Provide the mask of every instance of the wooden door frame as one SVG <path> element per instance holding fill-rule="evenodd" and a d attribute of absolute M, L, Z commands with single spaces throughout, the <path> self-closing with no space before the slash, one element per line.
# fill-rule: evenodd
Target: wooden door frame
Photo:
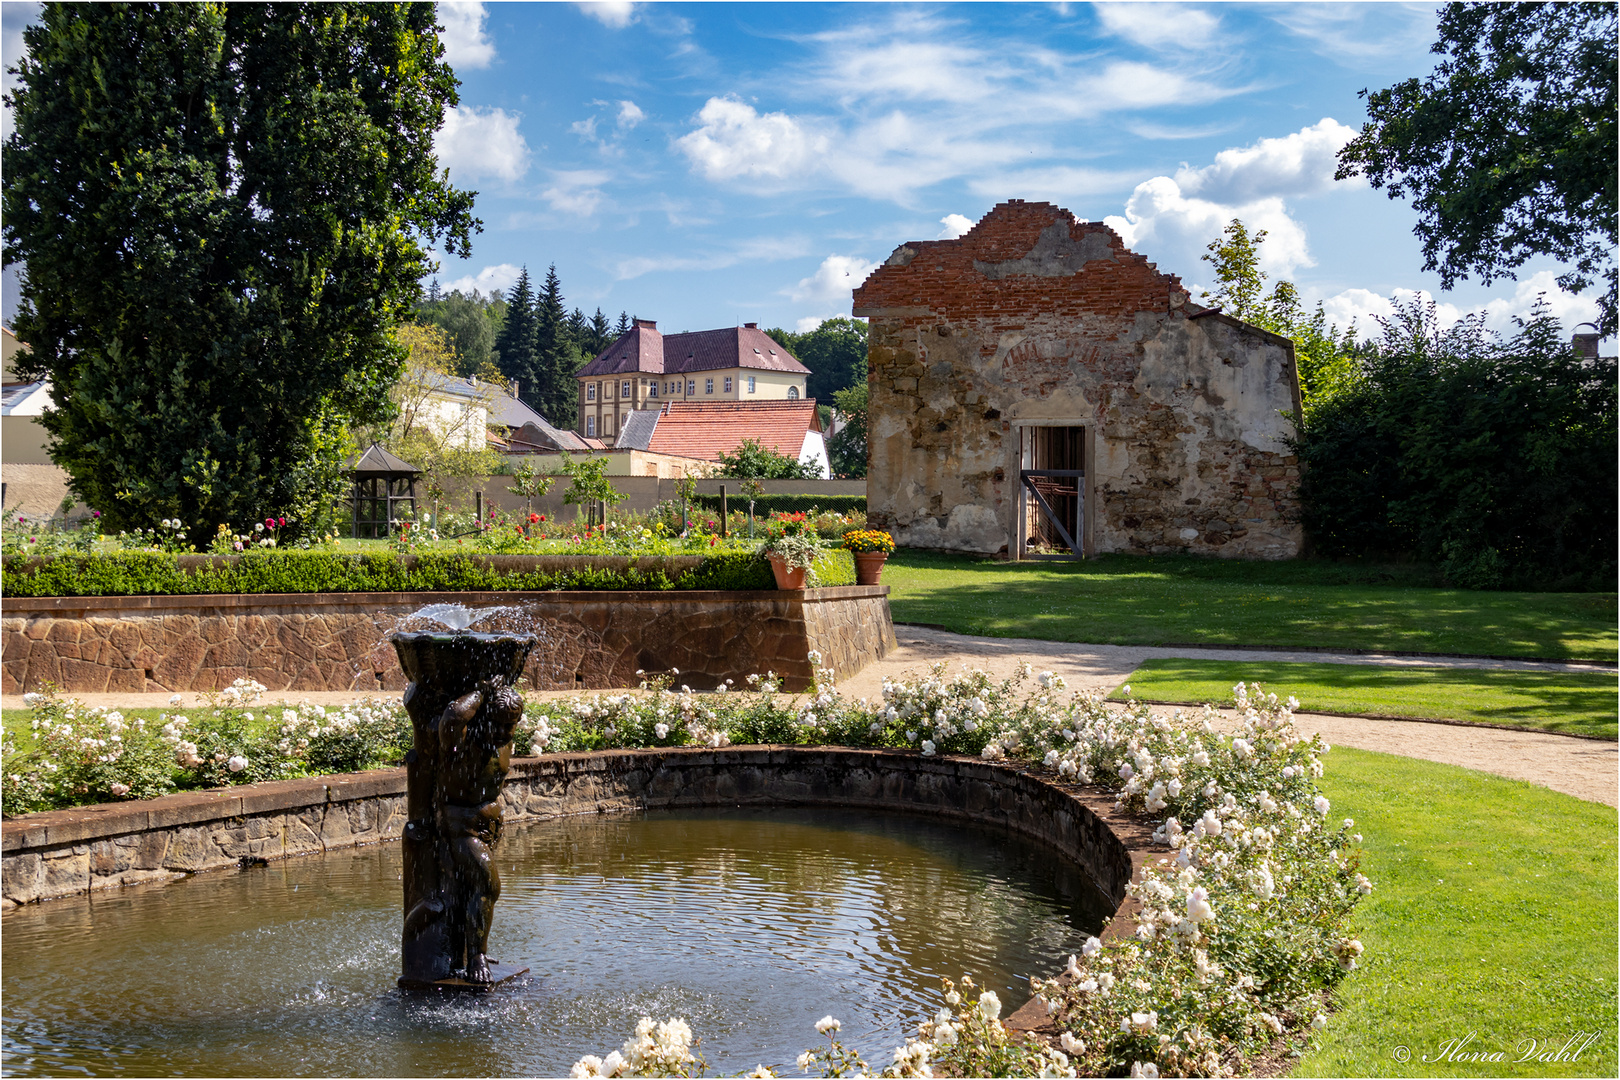
<path fill-rule="evenodd" d="M 1031 418 L 1011 421 L 1017 436 L 1014 445 L 1015 463 L 1009 473 L 1016 490 L 1014 521 L 1008 550 L 1013 561 L 1037 558 L 1025 555 L 1028 538 L 1027 525 L 1030 503 L 1021 476 L 1023 470 L 1031 467 L 1033 449 L 1026 434 L 1029 429 L 1045 427 L 1082 428 L 1081 443 L 1084 475 L 1081 479 L 1081 519 L 1080 524 L 1081 558 L 1094 557 L 1095 475 L 1096 420 L 1089 418 Z"/>

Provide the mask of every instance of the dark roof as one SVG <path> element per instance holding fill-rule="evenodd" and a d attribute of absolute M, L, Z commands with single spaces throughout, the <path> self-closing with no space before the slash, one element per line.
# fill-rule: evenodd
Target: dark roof
<path fill-rule="evenodd" d="M 616 448 L 626 449 L 648 450 L 661 413 L 658 409 L 650 410 L 633 410 L 624 416 L 615 444 Z"/>
<path fill-rule="evenodd" d="M 579 379 L 634 374 L 683 375 L 695 372 L 739 368 L 809 374 L 809 370 L 787 350 L 754 324 L 744 326 L 669 335 L 660 334 L 651 320 L 637 320 L 634 326 L 577 373 Z"/>
<path fill-rule="evenodd" d="M 420 475 L 422 470 L 389 453 L 374 442 L 368 449 L 348 464 L 348 472 L 355 475 L 398 475 L 403 474 Z"/>
<path fill-rule="evenodd" d="M 575 451 L 587 451 L 593 448 L 590 442 L 573 432 L 556 428 L 537 415 L 535 419 L 513 430 L 509 442 L 516 450 L 531 447 Z"/>

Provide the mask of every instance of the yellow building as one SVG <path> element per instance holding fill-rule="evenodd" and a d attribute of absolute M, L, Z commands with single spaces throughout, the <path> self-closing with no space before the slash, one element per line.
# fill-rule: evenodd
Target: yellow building
<path fill-rule="evenodd" d="M 668 401 L 699 402 L 797 400 L 804 397 L 809 370 L 752 322 L 739 327 L 668 335 L 661 334 L 652 320 L 636 319 L 633 326 L 578 373 L 578 434 L 610 443 L 617 438 L 630 411 L 657 409 Z"/>

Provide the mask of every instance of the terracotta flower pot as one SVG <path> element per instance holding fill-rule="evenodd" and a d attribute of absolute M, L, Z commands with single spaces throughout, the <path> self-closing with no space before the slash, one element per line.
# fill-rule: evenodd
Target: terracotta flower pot
<path fill-rule="evenodd" d="M 866 586 L 874 586 L 879 584 L 883 566 L 888 556 L 887 552 L 852 552 L 855 562 L 856 584 Z"/>
<path fill-rule="evenodd" d="M 778 590 L 805 590 L 805 580 L 809 568 L 790 568 L 780 556 L 770 553 L 768 557 L 772 567 Z"/>

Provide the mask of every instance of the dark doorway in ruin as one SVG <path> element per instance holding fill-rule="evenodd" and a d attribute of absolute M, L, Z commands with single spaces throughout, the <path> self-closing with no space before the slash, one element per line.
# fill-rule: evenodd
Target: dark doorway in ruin
<path fill-rule="evenodd" d="M 1073 560 L 1083 557 L 1085 427 L 1043 427 L 1023 428 L 1023 467 L 1020 476 L 1024 497 L 1024 547 L 1020 558 Z"/>

